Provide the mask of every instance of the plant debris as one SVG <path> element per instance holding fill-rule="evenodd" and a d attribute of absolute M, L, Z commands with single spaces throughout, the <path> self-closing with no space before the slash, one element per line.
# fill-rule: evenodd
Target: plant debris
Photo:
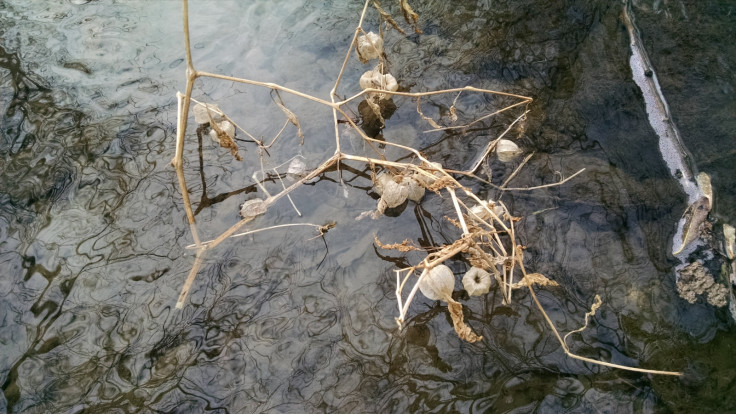
<path fill-rule="evenodd" d="M 183 168 L 183 149 L 185 142 L 188 113 L 184 111 L 194 100 L 191 95 L 195 80 L 200 77 L 222 79 L 226 76 L 195 71 L 189 47 L 188 8 L 184 7 L 187 72 L 187 94 L 179 94 L 176 155 L 172 163 L 176 170 L 196 253 L 193 265 L 182 288 L 176 307 L 182 309 L 193 282 L 209 251 L 229 238 L 281 227 L 303 225 L 317 228 L 321 236 L 335 224 L 321 226 L 309 223 L 292 223 L 235 233 L 238 229 L 267 211 L 272 204 L 283 198 L 289 199 L 297 214 L 301 216 L 290 196 L 292 191 L 336 166 L 346 198 L 347 188 L 340 165 L 343 161 L 362 162 L 373 171 L 376 165 L 385 170 L 385 175 L 374 178 L 375 191 L 381 196 L 375 212 L 368 212 L 374 219 L 387 208 L 399 207 L 409 199 L 419 202 L 427 190 L 435 192 L 438 198 L 449 197 L 453 211 L 439 213 L 453 216 L 452 221 L 461 233 L 452 242 L 428 248 L 431 252 L 417 265 L 396 271 L 396 299 L 399 308 L 398 325 L 402 327 L 417 291 L 433 300 L 446 300 L 455 331 L 461 340 L 472 342 L 481 340 L 464 321 L 463 306 L 452 298 L 456 278 L 445 262 L 452 260 L 462 260 L 484 271 L 470 276 L 467 290 L 482 294 L 492 274 L 503 291 L 503 302 L 510 306 L 514 289 L 526 287 L 568 356 L 598 364 L 636 371 L 675 375 L 680 373 L 647 370 L 593 360 L 570 353 L 555 326 L 536 297 L 533 286 L 556 286 L 554 282 L 538 273 L 525 273 L 523 247 L 518 245 L 515 224 L 520 218 L 514 217 L 501 201 L 483 201 L 474 193 L 476 186 L 467 184 L 475 179 L 506 191 L 506 184 L 534 153 L 528 156 L 505 183 L 497 185 L 479 178 L 473 174 L 495 148 L 499 158 L 516 156 L 521 150 L 500 140 L 517 124 L 525 122 L 531 98 L 469 86 L 438 91 L 402 92 L 402 96 L 417 99 L 430 96 L 438 100 L 439 107 L 448 107 L 440 100 L 455 97 L 449 110 L 450 122 L 457 122 L 459 94 L 477 94 L 485 97 L 502 95 L 512 101 L 503 107 L 488 108 L 477 114 L 463 113 L 463 117 L 475 117 L 463 125 L 453 125 L 437 129 L 456 131 L 447 137 L 463 137 L 473 125 L 480 126 L 492 116 L 508 110 L 521 112 L 503 133 L 488 142 L 469 170 L 457 171 L 428 160 L 422 150 L 399 144 L 376 134 L 366 134 L 366 114 L 373 113 L 375 120 L 372 130 L 378 133 L 385 127 L 385 121 L 397 108 L 392 98 L 398 90 L 398 80 L 386 70 L 382 31 L 377 35 L 364 32 L 362 25 L 369 4 L 373 3 L 383 22 L 404 33 L 376 0 L 366 0 L 354 37 L 330 95 L 330 101 L 273 83 L 227 76 L 227 80 L 270 90 L 275 104 L 287 116 L 284 125 L 270 144 L 266 145 L 235 123 L 215 105 L 201 104 L 193 108 L 196 121 L 213 129 L 220 144 L 230 149 L 235 159 L 241 159 L 234 141 L 235 127 L 249 136 L 258 147 L 261 169 L 253 174 L 256 189 L 265 195 L 244 203 L 240 209 L 241 219 L 211 241 L 201 242 L 190 200 Z M 299 178 L 287 188 L 278 169 L 268 166 L 272 153 L 284 148 L 274 144 L 289 123 L 294 125 L 303 144 L 304 136 L 298 116 L 288 109 L 281 97 L 281 92 L 318 103 L 332 110 L 335 135 L 335 152 L 310 172 L 303 174 L 301 166 L 293 163 L 289 167 Z M 356 47 L 359 60 L 380 59 L 375 68 L 364 73 L 359 82 L 363 92 L 338 100 L 346 94 L 337 89 L 353 52 Z M 351 154 L 342 148 L 340 123 L 347 123 L 350 130 L 361 137 L 367 154 Z M 419 33 L 418 16 L 405 0 L 399 0 L 399 5 L 406 21 Z M 419 249 L 412 246 L 406 238 L 403 243 L 384 245 L 375 237 L 378 247 L 406 252 Z M 270 194 L 266 185 L 277 180 L 281 185 L 278 193 Z M 432 225 L 421 228 L 425 240 L 433 241 Z M 362 124 L 348 114 L 362 98 L 357 108 L 362 117 Z M 560 185 L 576 175 L 579 171 L 566 179 L 536 188 Z M 695 215 L 694 223 L 705 220 L 708 212 Z M 702 206 L 709 210 L 713 200 L 706 196 Z M 417 115 L 429 121 L 422 111 L 417 103 Z M 708 300 L 716 300 L 717 294 L 708 290 Z M 436 207 L 446 208 L 449 204 L 437 201 Z M 404 289 L 414 279 L 407 296 Z M 423 150 L 437 154 L 432 147 Z M 430 125 L 438 127 L 439 123 L 431 120 Z M 515 283 L 520 274 L 525 276 Z M 265 171 L 274 171 L 275 177 Z M 419 268 L 422 274 L 416 278 Z"/>
<path fill-rule="evenodd" d="M 725 286 L 715 282 L 714 278 L 703 265 L 701 261 L 694 261 L 680 270 L 678 276 L 679 276 L 676 284 L 679 295 L 693 305 L 699 296 L 705 296 L 709 304 L 718 307 L 726 306 L 729 292 Z"/>
<path fill-rule="evenodd" d="M 689 206 L 687 210 L 683 213 L 682 219 L 684 223 L 682 231 L 682 241 L 679 249 L 672 254 L 677 255 L 679 254 L 691 243 L 700 236 L 707 228 L 707 218 L 712 206 L 712 190 L 710 178 L 707 174 L 701 172 L 697 177 L 698 185 L 703 194 L 699 199 Z"/>
<path fill-rule="evenodd" d="M 418 251 L 424 251 L 420 247 L 414 246 L 409 239 L 405 239 L 404 241 L 400 243 L 386 244 L 382 243 L 374 234 L 374 240 L 378 247 L 382 249 L 389 250 L 396 250 L 401 252 Z"/>
<path fill-rule="evenodd" d="M 595 294 L 594 302 L 591 306 L 590 311 L 585 314 L 584 325 L 581 327 L 566 334 L 562 341 L 566 343 L 568 337 L 573 334 L 581 332 L 587 328 L 589 323 L 590 318 L 594 316 L 599 308 L 602 304 L 602 301 L 599 295 Z"/>
<path fill-rule="evenodd" d="M 369 32 L 358 37 L 356 48 L 360 61 L 365 64 L 374 59 L 379 59 L 383 53 L 383 40 L 380 35 L 378 35 L 373 32 Z"/>

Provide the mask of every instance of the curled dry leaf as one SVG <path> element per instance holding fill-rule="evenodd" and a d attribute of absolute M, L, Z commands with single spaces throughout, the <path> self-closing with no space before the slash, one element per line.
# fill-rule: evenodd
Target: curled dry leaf
<path fill-rule="evenodd" d="M 443 127 L 438 124 L 431 118 L 424 115 L 424 114 L 421 110 L 421 99 L 419 96 L 417 99 L 417 111 L 421 118 L 428 122 L 433 128 L 437 129 L 441 129 Z"/>
<path fill-rule="evenodd" d="M 581 332 L 586 329 L 589 323 L 589 319 L 596 314 L 598 308 L 602 305 L 602 301 L 599 295 L 596 294 L 595 299 L 594 297 L 594 302 L 591 306 L 590 311 L 585 314 L 584 324 L 582 327 L 572 331 L 566 334 L 563 340 L 566 343 L 568 337 L 572 334 Z"/>
<path fill-rule="evenodd" d="M 549 279 L 540 273 L 529 273 L 519 281 L 510 286 L 513 289 L 523 288 L 528 286 L 528 284 L 532 285 L 543 286 L 549 286 L 554 287 L 560 285 L 554 281 Z"/>
<path fill-rule="evenodd" d="M 441 264 L 429 269 L 428 273 L 421 282 L 419 288 L 423 295 L 432 300 L 438 300 L 451 301 L 451 295 L 454 288 L 454 284 L 455 280 L 454 275 L 448 266 Z"/>
<path fill-rule="evenodd" d="M 286 107 L 277 89 L 273 89 L 275 92 L 278 99 L 273 101 L 282 111 L 287 117 L 289 122 L 293 124 L 297 129 L 297 136 L 300 138 L 302 146 L 304 143 L 304 136 L 298 117 L 290 110 Z"/>
<path fill-rule="evenodd" d="M 492 216 L 489 210 L 493 212 L 497 217 L 502 218 L 504 212 L 504 208 L 500 205 L 495 204 L 492 200 L 488 200 L 483 202 L 484 205 L 477 205 L 470 208 L 471 218 L 479 218 L 482 220 L 490 220 Z"/>
<path fill-rule="evenodd" d="M 460 303 L 450 299 L 448 302 L 448 306 L 455 330 L 460 339 L 473 343 L 482 340 L 482 336 L 474 334 L 471 329 L 464 321 L 462 306 Z"/>
<path fill-rule="evenodd" d="M 210 122 L 210 126 L 212 130 L 209 135 L 222 146 L 221 147 L 229 149 L 231 153 L 236 160 L 241 161 L 242 159 L 238 152 L 238 147 L 234 140 L 235 130 L 234 125 L 228 121 L 223 121 L 219 123 L 215 122 Z"/>
<path fill-rule="evenodd" d="M 711 207 L 709 198 L 707 196 L 703 196 L 688 207 L 688 208 L 684 213 L 682 219 L 684 222 L 682 233 L 681 245 L 678 250 L 672 254 L 677 255 L 683 251 L 685 247 L 698 238 L 709 213 Z"/>
<path fill-rule="evenodd" d="M 378 35 L 373 32 L 369 32 L 358 37 L 356 47 L 358 54 L 358 56 L 362 63 L 366 63 L 370 60 L 380 58 L 383 52 L 383 39 Z"/>
<path fill-rule="evenodd" d="M 392 17 L 390 14 L 383 10 L 378 2 L 374 0 L 373 3 L 374 6 L 377 10 L 383 19 L 388 23 L 396 30 L 403 35 L 407 34 L 399 27 L 397 23 Z"/>
<path fill-rule="evenodd" d="M 463 277 L 462 282 L 465 289 L 470 296 L 477 296 L 485 294 L 489 292 L 492 280 L 491 275 L 483 269 L 478 267 L 471 267 Z"/>
<path fill-rule="evenodd" d="M 676 255 L 679 254 L 692 242 L 699 237 L 703 229 L 703 226 L 712 207 L 713 197 L 710 177 L 706 173 L 700 172 L 696 179 L 698 186 L 702 193 L 702 195 L 699 199 L 689 206 L 683 214 L 682 220 L 684 220 L 681 243 L 680 248 L 672 254 Z"/>
<path fill-rule="evenodd" d="M 402 12 L 407 23 L 411 24 L 417 34 L 421 34 L 422 32 L 418 27 L 418 14 L 414 12 L 410 5 L 408 4 L 407 0 L 400 0 L 400 5 L 402 9 Z"/>
<path fill-rule="evenodd" d="M 496 147 L 496 153 L 499 160 L 503 162 L 507 162 L 511 161 L 517 157 L 522 151 L 514 142 L 505 139 L 501 139 L 498 143 Z"/>

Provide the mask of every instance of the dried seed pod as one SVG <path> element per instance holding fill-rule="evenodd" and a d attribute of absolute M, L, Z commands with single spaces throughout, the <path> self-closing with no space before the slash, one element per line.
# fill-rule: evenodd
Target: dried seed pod
<path fill-rule="evenodd" d="M 410 177 L 406 179 L 405 177 L 401 184 L 406 186 L 408 191 L 408 199 L 413 201 L 419 203 L 425 194 L 425 190 L 416 179 L 416 175 L 415 174 Z"/>
<path fill-rule="evenodd" d="M 435 178 L 432 178 L 423 174 L 416 173 L 413 178 L 420 183 L 425 187 L 431 186 L 436 180 Z M 435 162 L 430 162 L 430 168 L 435 168 L 438 170 L 442 170 L 442 164 Z M 435 177 L 440 178 L 443 174 L 439 171 L 435 171 L 433 174 Z M 423 164 L 422 167 L 428 167 Z"/>
<path fill-rule="evenodd" d="M 489 292 L 492 280 L 491 275 L 483 269 L 476 267 L 471 267 L 462 279 L 463 286 L 470 296 L 477 296 L 485 294 Z"/>
<path fill-rule="evenodd" d="M 483 205 L 477 205 L 470 208 L 471 215 L 471 219 L 475 218 L 473 214 L 482 220 L 491 220 L 491 215 Z M 502 217 L 504 210 L 500 205 L 495 204 L 492 200 L 488 200 L 483 202 L 487 208 L 491 210 L 497 217 Z"/>
<path fill-rule="evenodd" d="M 389 181 L 393 181 L 393 176 L 389 173 L 384 171 L 380 173 L 376 178 L 376 182 L 375 183 L 374 188 L 376 192 L 379 196 L 383 195 L 385 184 Z"/>
<path fill-rule="evenodd" d="M 451 297 L 455 281 L 454 274 L 448 266 L 441 264 L 431 269 L 422 281 L 419 287 L 420 291 L 428 298 L 432 300 L 446 300 Z"/>
<path fill-rule="evenodd" d="M 246 201 L 242 206 L 240 212 L 241 217 L 244 218 L 254 217 L 263 214 L 267 211 L 267 207 L 264 201 L 258 198 Z"/>
<path fill-rule="evenodd" d="M 223 119 L 222 112 L 216 104 L 207 104 L 206 108 L 202 103 L 197 103 L 192 109 L 195 118 L 195 122 L 199 124 L 205 124 L 211 122 L 211 120 L 215 122 L 221 122 Z"/>
<path fill-rule="evenodd" d="M 409 190 L 407 186 L 396 183 L 393 179 L 385 181 L 383 188 L 383 193 L 380 199 L 385 203 L 388 208 L 392 208 L 396 207 L 400 205 L 407 199 Z"/>
<path fill-rule="evenodd" d="M 358 37 L 357 44 L 357 49 L 360 60 L 365 63 L 369 60 L 379 58 L 383 52 L 383 39 L 378 35 L 373 32 L 369 32 Z"/>
<path fill-rule="evenodd" d="M 359 82 L 361 89 L 366 89 L 370 88 L 388 91 L 394 91 L 398 90 L 398 85 L 396 79 L 390 74 L 383 74 L 378 70 L 374 69 L 365 72 L 361 77 Z M 390 98 L 390 95 L 382 94 L 378 94 L 379 99 L 386 99 Z"/>
<path fill-rule="evenodd" d="M 508 162 L 512 160 L 522 153 L 522 150 L 513 142 L 509 140 L 501 139 L 498 143 L 496 147 L 496 151 L 498 159 L 503 162 Z"/>

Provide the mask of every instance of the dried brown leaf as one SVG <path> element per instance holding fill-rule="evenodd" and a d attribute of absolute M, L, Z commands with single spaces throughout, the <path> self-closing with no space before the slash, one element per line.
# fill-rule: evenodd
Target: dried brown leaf
<path fill-rule="evenodd" d="M 242 157 L 239 154 L 237 145 L 231 137 L 222 131 L 217 131 L 220 146 L 229 149 L 233 157 L 238 161 L 242 161 Z"/>
<path fill-rule="evenodd" d="M 408 23 L 412 25 L 414 29 L 417 34 L 421 34 L 422 32 L 418 27 L 418 15 L 413 10 L 406 0 L 400 0 L 400 6 L 405 19 Z"/>
<path fill-rule="evenodd" d="M 420 103 L 421 98 L 417 97 L 417 110 L 418 114 L 434 128 L 439 129 L 443 128 L 432 119 L 432 118 L 425 116 L 421 110 Z"/>
<path fill-rule="evenodd" d="M 397 250 L 401 252 L 418 251 L 424 251 L 420 247 L 414 246 L 409 239 L 405 239 L 404 241 L 400 243 L 386 244 L 382 243 L 374 234 L 374 239 L 379 248 L 389 250 Z"/>
<path fill-rule="evenodd" d="M 526 287 L 529 285 L 545 286 L 549 286 L 554 287 L 560 285 L 554 281 L 549 279 L 540 273 L 530 273 L 523 278 L 519 281 L 510 286 L 513 289 L 517 289 Z"/>
<path fill-rule="evenodd" d="M 462 306 L 459 302 L 449 299 L 448 305 L 448 309 L 450 313 L 456 333 L 463 340 L 472 343 L 482 340 L 482 336 L 476 335 L 464 321 Z"/>
<path fill-rule="evenodd" d="M 213 120 L 211 111 L 207 104 L 205 104 L 205 111 L 210 120 L 210 127 L 216 132 L 217 136 L 219 142 L 221 147 L 229 149 L 234 158 L 239 161 L 242 161 L 242 157 L 238 154 L 238 148 L 232 137 L 219 127 L 217 123 Z"/>
<path fill-rule="evenodd" d="M 673 254 L 676 255 L 682 252 L 684 248 L 697 238 L 701 234 L 702 226 L 705 222 L 711 208 L 709 196 L 704 196 L 689 206 L 683 215 L 685 222 L 683 228 L 682 241 L 679 249 Z"/>
<path fill-rule="evenodd" d="M 297 127 L 297 135 L 301 140 L 301 144 L 304 145 L 304 135 L 301 128 L 300 123 L 297 116 L 291 111 L 287 108 L 282 100 L 278 91 L 274 89 L 277 95 L 278 101 L 274 100 L 275 104 L 284 112 L 288 119 L 293 125 Z"/>
<path fill-rule="evenodd" d="M 373 1 L 374 6 L 377 10 L 383 19 L 399 32 L 404 35 L 406 35 L 405 31 L 402 30 L 398 25 L 396 21 L 392 18 L 390 14 L 383 10 L 380 6 L 380 2 L 376 1 Z"/>
<path fill-rule="evenodd" d="M 456 108 L 454 104 L 450 107 L 449 112 L 450 110 L 450 118 L 453 123 L 457 121 L 458 117 L 456 112 Z"/>

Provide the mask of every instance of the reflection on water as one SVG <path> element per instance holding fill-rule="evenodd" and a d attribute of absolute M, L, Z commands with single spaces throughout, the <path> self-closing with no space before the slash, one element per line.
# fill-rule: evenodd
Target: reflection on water
<path fill-rule="evenodd" d="M 417 262 L 422 255 L 376 249 L 373 234 L 388 242 L 408 238 L 425 247 L 456 239 L 456 230 L 443 219 L 448 202 L 429 194 L 419 206 L 409 205 L 396 217 L 354 221 L 358 213 L 375 207 L 368 174 L 361 165 L 342 168 L 349 198 L 344 198 L 334 170 L 293 193 L 306 222 L 338 222 L 323 240 L 301 231 L 277 231 L 233 239 L 208 256 L 183 311 L 172 307 L 194 258 L 184 247 L 192 242 L 172 167 L 176 90 L 184 85 L 183 48 L 178 2 L 64 3 L 6 1 L 0 4 L 0 103 L 2 110 L 0 158 L 0 411 L 17 412 L 486 412 L 637 412 L 722 411 L 734 407 L 728 315 L 703 303 L 691 305 L 676 296 L 670 243 L 686 200 L 660 158 L 640 95 L 628 69 L 628 37 L 619 20 L 620 4 L 607 2 L 414 2 L 424 35 L 388 33 L 386 50 L 399 83 L 415 92 L 470 84 L 535 97 L 520 143 L 537 153 L 514 181 L 520 186 L 544 184 L 585 167 L 586 174 L 562 187 L 503 195 L 509 209 L 525 219 L 518 226 L 531 268 L 561 283 L 561 289 L 540 292 L 540 299 L 562 333 L 578 328 L 596 293 L 604 300 L 591 328 L 569 338 L 573 352 L 622 364 L 686 371 L 685 379 L 650 377 L 584 364 L 566 357 L 527 295 L 520 291 L 513 306 L 503 306 L 497 290 L 482 298 L 463 298 L 466 320 L 485 340 L 471 345 L 457 339 L 444 306 L 422 298 L 414 303 L 406 329 L 396 330 L 393 268 Z M 731 4 L 634 1 L 634 9 L 662 86 L 684 139 L 700 167 L 714 178 L 718 217 L 735 222 L 732 174 L 733 88 L 733 46 L 724 40 L 736 17 Z M 195 60 L 204 69 L 276 82 L 326 98 L 362 5 L 353 3 L 191 2 Z M 238 204 L 258 194 L 251 178 L 255 165 L 234 162 L 205 138 L 200 149 L 192 129 L 185 153 L 185 169 L 201 229 L 214 236 L 238 220 Z M 412 101 L 400 100 L 383 134 L 423 148 L 430 158 L 451 165 L 467 164 L 499 125 L 463 136 L 421 134 Z M 256 90 L 220 82 L 201 82 L 194 95 L 224 103 L 236 119 L 258 120 L 265 137 L 282 118 L 257 102 L 270 102 Z M 305 120 L 306 146 L 273 157 L 275 166 L 301 151 L 309 166 L 330 151 L 329 111 L 290 99 L 289 106 Z M 259 227 L 296 221 L 289 203 L 280 203 L 254 224 Z M 482 196 L 500 196 L 491 188 L 468 182 Z M 345 84 L 357 81 L 362 69 L 357 66 L 346 73 Z M 441 113 L 443 102 L 426 102 L 426 113 Z M 467 100 L 468 111 L 496 103 Z M 490 172 L 496 177 L 510 173 L 500 167 Z M 240 143 L 253 160 L 255 147 Z M 450 262 L 458 274 L 466 263 Z"/>

